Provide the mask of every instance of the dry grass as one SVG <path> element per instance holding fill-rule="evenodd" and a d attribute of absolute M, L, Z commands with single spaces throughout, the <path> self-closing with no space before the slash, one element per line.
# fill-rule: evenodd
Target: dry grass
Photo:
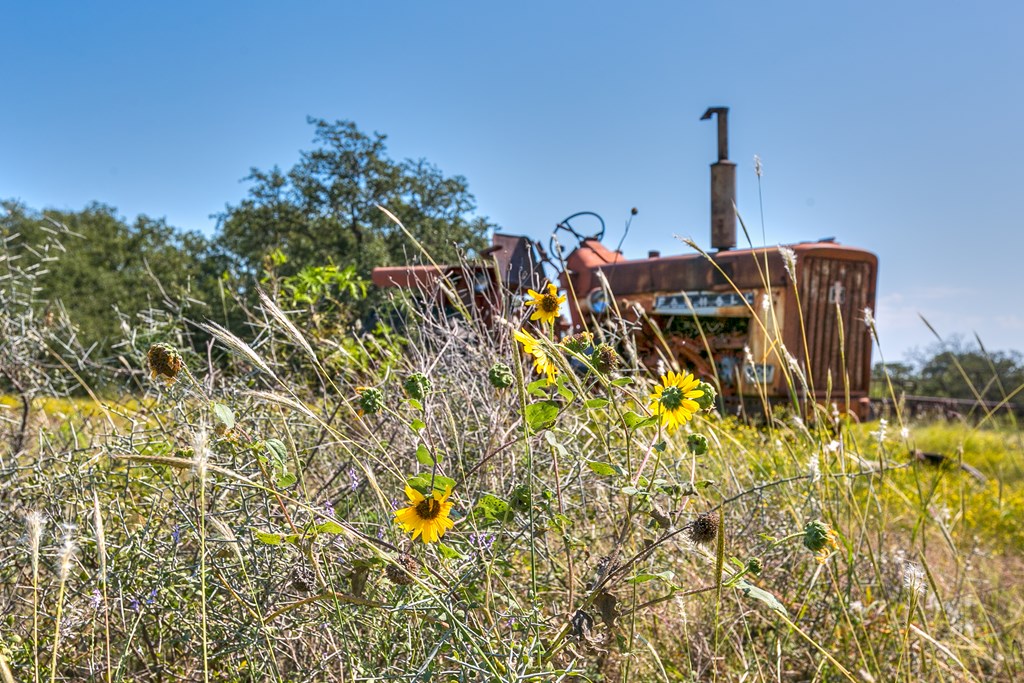
<path fill-rule="evenodd" d="M 321 680 L 338 681 L 773 680 L 1018 680 L 1023 673 L 1017 646 L 1024 603 L 1018 584 L 1023 547 L 1017 521 L 1024 510 L 1020 432 L 1013 426 L 907 425 L 907 433 L 820 416 L 808 426 L 779 412 L 762 428 L 708 412 L 671 437 L 652 425 L 630 428 L 628 413 L 644 417 L 651 381 L 633 367 L 621 370 L 622 383 L 589 371 L 569 372 L 570 357 L 553 346 L 565 380 L 556 387 L 537 386 L 510 339 L 524 312 L 508 303 L 507 326 L 486 327 L 406 306 L 404 323 L 374 334 L 353 332 L 345 347 L 332 335 L 309 336 L 301 313 L 267 300 L 246 334 L 212 331 L 232 360 L 212 366 L 187 356 L 189 370 L 170 383 L 147 376 L 145 340 L 175 340 L 187 324 L 153 317 L 123 350 L 131 370 L 118 375 L 126 399 L 31 402 L 30 422 L 0 422 L 0 606 L 0 676 L 20 681 Z M 392 521 L 408 477 L 431 474 L 433 457 L 438 475 L 454 480 L 456 527 L 437 544 L 413 543 Z M 931 467 L 908 457 L 915 448 L 957 454 L 989 478 L 984 485 L 957 467 Z M 835 544 L 815 553 L 804 546 L 805 525 L 817 519 L 836 531 Z M 500 392 L 489 385 L 488 370 L 498 360 L 520 370 L 518 385 Z M 33 375 L 35 396 L 46 397 L 66 378 L 60 365 Z M 709 510 L 719 516 L 718 534 L 695 545 L 691 522 Z M 403 396 L 402 381 L 417 371 L 431 380 L 431 390 L 421 402 Z M 378 414 L 360 413 L 359 387 L 381 388 L 386 408 Z M 43 514 L 36 578 L 25 516 L 33 511 Z M 407 552 L 421 569 L 406 585 L 389 580 Z M 706 436 L 711 448 L 699 456 L 686 445 L 688 432 Z M 558 408 L 553 420 L 542 425 L 532 405 Z M 62 545 L 68 528 L 75 552 Z"/>

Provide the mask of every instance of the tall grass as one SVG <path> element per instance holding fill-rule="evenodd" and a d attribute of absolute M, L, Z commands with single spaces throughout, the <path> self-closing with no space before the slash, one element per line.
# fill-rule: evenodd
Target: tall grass
<path fill-rule="evenodd" d="M 151 378 L 145 356 L 150 341 L 175 342 L 194 327 L 155 314 L 133 324 L 122 353 L 132 371 L 119 377 L 126 393 L 28 403 L 30 419 L 3 422 L 0 523 L 0 662 L 15 680 L 127 680 L 534 681 L 1018 680 L 1022 673 L 1017 646 L 1024 603 L 1017 580 L 1024 550 L 1021 441 L 1016 425 L 880 422 L 857 425 L 826 406 L 809 420 L 799 406 L 773 409 L 767 426 L 707 411 L 671 435 L 647 415 L 653 379 L 633 363 L 603 375 L 589 356 L 552 341 L 541 342 L 559 370 L 554 385 L 538 380 L 510 333 L 524 326 L 526 310 L 507 297 L 499 314 L 508 324 L 481 325 L 465 303 L 444 312 L 403 299 L 378 329 L 314 335 L 303 311 L 268 293 L 244 330 L 205 326 L 226 361 L 216 366 L 184 353 L 185 372 Z M 417 487 L 453 485 L 455 527 L 437 543 L 414 542 L 392 521 L 410 478 Z M 40 399 L 66 379 L 62 364 L 32 375 Z M 488 379 L 496 362 L 512 368 L 513 386 L 497 390 Z M 429 379 L 430 389 L 416 399 L 402 385 L 417 372 Z M 919 450 L 947 454 L 939 467 L 912 456 Z M 794 395 L 803 381 L 796 363 L 787 369 Z M 371 410 L 367 388 L 382 391 L 383 407 Z M 962 461 L 982 471 L 984 483 L 958 467 Z M 58 528 L 75 529 L 66 544 L 52 534 Z M 600 331 L 614 345 L 622 327 Z"/>

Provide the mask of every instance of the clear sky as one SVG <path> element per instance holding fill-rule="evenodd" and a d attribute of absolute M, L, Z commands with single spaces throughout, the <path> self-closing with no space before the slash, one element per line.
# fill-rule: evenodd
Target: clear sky
<path fill-rule="evenodd" d="M 708 164 L 715 160 L 715 123 L 698 120 L 708 106 L 730 106 L 730 158 L 738 164 L 739 208 L 760 243 L 761 216 L 752 158 L 760 155 L 766 243 L 782 244 L 828 236 L 878 253 L 881 262 L 877 313 L 884 355 L 891 360 L 935 340 L 917 315 L 925 315 L 943 336 L 978 334 L 990 350 L 1024 349 L 1024 311 L 1018 286 L 1024 266 L 1024 220 L 1016 202 L 1024 186 L 1024 2 L 1001 2 L 778 2 L 752 1 L 592 2 L 4 2 L 0 47 L 0 197 L 20 199 L 31 207 L 79 209 L 94 199 L 114 206 L 129 220 L 142 213 L 212 235 L 216 213 L 245 196 L 248 168 L 290 167 L 313 138 L 305 116 L 353 120 L 362 130 L 386 133 L 392 158 L 424 158 L 468 180 L 479 210 L 507 231 L 545 239 L 557 221 L 581 209 L 599 212 L 608 221 L 608 242 L 617 243 L 631 206 L 640 209 L 624 248 L 628 257 L 686 252 L 675 233 L 709 243 Z"/>

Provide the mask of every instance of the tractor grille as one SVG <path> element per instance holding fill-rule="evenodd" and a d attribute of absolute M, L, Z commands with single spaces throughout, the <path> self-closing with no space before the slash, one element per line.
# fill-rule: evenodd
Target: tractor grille
<path fill-rule="evenodd" d="M 841 395 L 843 391 L 843 357 L 840 352 L 841 335 L 837 319 L 837 301 L 842 320 L 842 338 L 845 343 L 845 373 L 849 375 L 850 392 L 868 392 L 870 377 L 871 335 L 864 321 L 864 308 L 874 305 L 874 264 L 861 261 L 808 257 L 803 264 L 799 288 L 813 382 L 818 393 L 826 390 L 829 374 L 832 378 L 833 395 Z"/>

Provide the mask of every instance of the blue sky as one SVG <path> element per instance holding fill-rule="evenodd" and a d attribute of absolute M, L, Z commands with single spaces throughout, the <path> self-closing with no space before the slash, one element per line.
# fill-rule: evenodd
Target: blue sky
<path fill-rule="evenodd" d="M 1017 287 L 1024 245 L 1024 225 L 1016 201 L 1024 184 L 1024 40 L 1024 4 L 1016 2 L 703 2 L 406 2 L 4 3 L 0 59 L 4 94 L 0 110 L 0 197 L 20 199 L 31 207 L 80 208 L 93 199 L 113 205 L 128 219 L 142 212 L 183 228 L 214 232 L 213 215 L 244 197 L 249 167 L 291 166 L 312 141 L 306 116 L 354 120 L 363 130 L 385 132 L 393 158 L 426 158 L 447 173 L 465 175 L 483 214 L 510 232 L 544 238 L 558 220 L 579 210 L 593 210 L 606 217 L 610 242 L 617 242 L 631 206 L 639 209 L 624 250 L 629 257 L 686 252 L 676 233 L 708 244 L 708 164 L 715 160 L 714 124 L 698 118 L 711 105 L 730 106 L 730 158 L 739 165 L 739 209 L 762 242 L 753 154 L 763 159 L 764 222 L 768 245 L 829 237 L 876 252 L 881 260 L 877 317 L 887 360 L 935 341 L 917 315 L 925 315 L 943 336 L 978 334 L 990 350 L 1024 349 L 1024 310 Z"/>

